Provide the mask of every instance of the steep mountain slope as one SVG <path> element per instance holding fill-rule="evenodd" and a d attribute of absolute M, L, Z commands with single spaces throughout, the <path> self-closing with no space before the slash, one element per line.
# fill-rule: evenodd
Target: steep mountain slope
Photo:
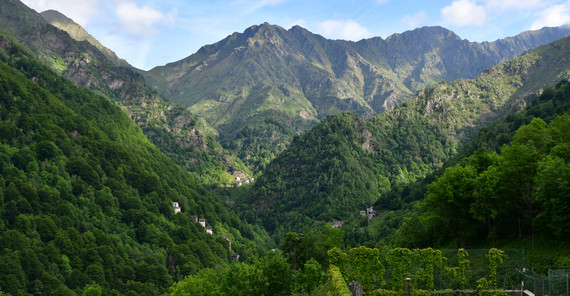
<path fill-rule="evenodd" d="M 421 91 L 413 98 L 392 110 L 364 121 L 355 115 L 341 114 L 328 117 L 312 130 L 295 139 L 289 148 L 272 161 L 253 188 L 241 202 L 254 205 L 253 213 L 260 216 L 269 230 L 281 232 L 304 225 L 315 219 L 321 220 L 344 219 L 377 201 L 383 208 L 394 207 L 393 201 L 385 199 L 386 193 L 396 185 L 411 182 L 437 169 L 463 145 L 475 136 L 479 129 L 506 115 L 519 110 L 542 89 L 553 85 L 562 79 L 570 77 L 570 38 L 567 37 L 489 69 L 475 79 L 436 84 Z"/>
<path fill-rule="evenodd" d="M 257 235 L 211 193 L 152 145 L 142 132 L 122 110 L 105 97 L 78 87 L 41 63 L 31 51 L 5 35 L 0 36 L 0 294 L 23 295 L 33 294 L 60 295 L 112 294 L 117 295 L 163 295 L 172 282 L 203 268 L 228 265 L 230 256 L 227 241 L 218 236 L 225 233 L 232 241 L 232 250 L 246 256 L 253 251 L 249 246 L 264 245 L 263 241 L 251 242 Z M 193 214 L 207 219 L 206 223 L 213 227 L 213 235 L 207 234 L 204 228 L 192 218 Z M 183 212 L 175 214 L 173 202 L 179 203 Z"/>
<path fill-rule="evenodd" d="M 220 131 L 220 139 L 223 145 L 239 152 L 242 159 L 254 158 L 281 151 L 292 137 L 326 116 L 346 111 L 368 118 L 392 108 L 426 86 L 442 80 L 451 81 L 460 78 L 473 78 L 487 68 L 541 45 L 569 35 L 570 28 L 548 28 L 493 42 L 477 43 L 463 40 L 452 32 L 440 27 L 426 27 L 390 36 L 386 40 L 375 38 L 354 42 L 328 40 L 297 26 L 288 30 L 265 23 L 259 26 L 253 26 L 241 33 L 235 33 L 216 44 L 205 46 L 186 59 L 153 69 L 144 75 L 152 86 L 161 93 L 199 112 Z M 252 136 L 262 140 L 266 146 L 248 142 Z"/>
<path fill-rule="evenodd" d="M 74 82 L 79 86 L 93 90 L 117 102 L 143 130 L 157 147 L 175 159 L 178 164 L 202 178 L 204 182 L 211 184 L 219 183 L 223 185 L 231 184 L 236 176 L 250 176 L 251 173 L 240 160 L 221 147 L 215 138 L 216 132 L 197 116 L 184 108 L 162 98 L 146 86 L 144 79 L 137 71 L 129 66 L 123 68 L 122 62 L 107 58 L 110 53 L 100 50 L 88 42 L 81 42 L 86 36 L 82 28 L 69 19 L 55 12 L 45 12 L 44 16 L 64 29 L 69 30 L 69 34 L 50 25 L 43 17 L 16 0 L 0 1 L 0 22 L 2 30 L 13 34 L 66 78 Z M 72 39 L 70 35 L 78 40 Z"/>
<path fill-rule="evenodd" d="M 74 39 L 78 41 L 86 41 L 88 42 L 100 50 L 110 60 L 117 66 L 127 66 L 129 65 L 125 60 L 121 59 L 111 50 L 103 45 L 86 31 L 79 25 L 69 18 L 57 11 L 53 10 L 48 10 L 40 13 L 43 18 L 49 23 L 59 29 L 66 32 Z"/>
<path fill-rule="evenodd" d="M 391 195 L 395 198 L 405 199 L 408 192 L 418 191 L 424 199 L 420 207 L 408 207 L 407 215 L 403 220 L 401 211 L 395 211 L 400 218 L 398 223 L 391 223 L 392 231 L 383 231 L 379 244 L 414 248 L 428 246 L 432 247 L 455 246 L 514 248 L 525 249 L 525 265 L 537 273 L 546 274 L 548 269 L 568 269 L 570 265 L 568 226 L 569 220 L 567 213 L 570 200 L 568 181 L 570 155 L 568 131 L 570 127 L 570 83 L 564 79 L 554 87 L 547 89 L 521 112 L 513 114 L 482 130 L 476 140 L 463 149 L 461 155 L 444 164 L 446 168 L 423 182 L 429 184 L 420 188 L 414 184 Z M 371 221 L 367 234 L 359 237 L 361 243 L 371 237 L 370 233 L 378 232 L 387 221 L 382 218 Z"/>

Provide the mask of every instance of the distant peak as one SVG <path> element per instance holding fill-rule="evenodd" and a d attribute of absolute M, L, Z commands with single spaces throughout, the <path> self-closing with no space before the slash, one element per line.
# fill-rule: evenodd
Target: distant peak
<path fill-rule="evenodd" d="M 43 18 L 50 23 L 57 22 L 61 23 L 62 24 L 77 24 L 73 20 L 62 13 L 56 10 L 47 10 L 45 11 L 40 13 Z"/>

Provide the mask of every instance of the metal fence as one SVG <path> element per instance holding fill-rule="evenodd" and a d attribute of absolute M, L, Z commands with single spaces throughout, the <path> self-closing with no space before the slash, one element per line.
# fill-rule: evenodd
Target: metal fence
<path fill-rule="evenodd" d="M 569 284 L 570 280 L 570 270 L 554 269 L 549 269 L 548 274 L 548 287 L 549 295 L 554 296 L 563 295 L 570 296 L 570 288 Z"/>
<path fill-rule="evenodd" d="M 531 270 L 523 270 L 520 272 L 523 277 L 526 290 L 533 292 L 537 296 L 570 296 L 570 270 L 556 269 L 548 269 L 548 276 L 543 276 L 536 273 Z"/>
<path fill-rule="evenodd" d="M 525 280 L 524 265 L 524 249 L 501 249 L 505 254 L 504 262 L 500 264 L 497 270 L 497 288 L 508 290 L 520 290 Z M 485 277 L 489 277 L 489 261 L 487 257 L 489 249 L 467 249 L 469 264 L 465 274 L 467 282 L 464 288 L 471 290 L 477 289 L 477 281 Z M 437 268 L 434 272 L 434 285 L 436 290 L 457 289 L 461 286 L 457 279 L 453 277 L 449 270 L 454 267 L 458 266 L 458 249 L 441 249 L 442 254 L 445 258 L 443 265 Z M 414 273 L 418 270 L 418 266 L 412 266 L 408 274 L 412 279 L 412 285 L 414 289 L 425 289 L 425 287 L 419 286 L 414 281 Z M 389 268 L 385 262 L 383 262 L 387 268 L 386 272 L 385 279 L 389 287 L 392 280 Z M 381 253 L 381 258 L 385 258 L 387 251 L 383 250 Z M 533 292 L 535 284 L 533 283 L 533 290 L 529 290 Z"/>

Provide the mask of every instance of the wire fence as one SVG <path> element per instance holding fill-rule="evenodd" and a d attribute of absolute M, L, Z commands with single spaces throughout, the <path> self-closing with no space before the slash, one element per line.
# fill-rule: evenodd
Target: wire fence
<path fill-rule="evenodd" d="M 549 295 L 555 296 L 556 295 L 561 295 L 570 296 L 570 270 L 554 269 L 549 269 L 548 274 L 548 281 Z"/>
<path fill-rule="evenodd" d="M 546 277 L 535 273 L 531 270 L 524 270 L 520 273 L 524 276 L 525 289 L 531 291 L 537 296 L 570 296 L 570 270 L 558 269 L 549 269 Z"/>
<path fill-rule="evenodd" d="M 524 262 L 524 249 L 501 249 L 505 255 L 503 263 L 498 266 L 496 276 L 496 288 L 507 290 L 520 290 L 525 283 Z M 445 290 L 449 289 L 456 290 L 460 289 L 462 285 L 459 280 L 451 271 L 455 267 L 459 266 L 458 249 L 441 249 L 444 260 L 443 264 L 435 269 L 433 278 L 435 290 Z M 477 281 L 483 278 L 489 278 L 490 269 L 488 255 L 490 249 L 467 249 L 469 263 L 465 271 L 465 282 L 462 289 L 473 290 L 477 289 L 478 285 Z M 419 283 L 414 281 L 414 275 L 421 268 L 413 262 L 408 274 L 412 279 L 412 285 L 414 289 L 426 289 Z M 387 263 L 383 262 L 387 268 L 386 272 L 385 279 L 389 286 L 393 280 L 390 268 Z M 385 258 L 387 251 L 381 251 L 381 258 Z"/>

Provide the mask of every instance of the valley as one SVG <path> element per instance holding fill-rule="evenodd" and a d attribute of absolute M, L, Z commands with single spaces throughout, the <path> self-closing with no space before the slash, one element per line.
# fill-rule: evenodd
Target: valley
<path fill-rule="evenodd" d="M 184 59 L 146 71 L 134 68 L 69 18 L 57 11 L 35 12 L 17 0 L 0 1 L 0 295 L 347 295 L 350 281 L 361 284 L 365 295 L 405 295 L 405 277 L 411 277 L 413 295 L 450 294 L 472 289 L 483 295 L 504 295 L 502 289 L 520 289 L 520 281 L 527 281 L 527 288 L 540 295 L 536 280 L 554 270 L 564 272 L 570 269 L 569 237 L 570 119 L 570 30 L 567 26 L 545 28 L 490 42 L 471 42 L 442 27 L 423 27 L 382 38 L 376 37 L 356 41 L 330 40 L 296 25 L 289 29 L 264 23 L 230 35 Z"/>

